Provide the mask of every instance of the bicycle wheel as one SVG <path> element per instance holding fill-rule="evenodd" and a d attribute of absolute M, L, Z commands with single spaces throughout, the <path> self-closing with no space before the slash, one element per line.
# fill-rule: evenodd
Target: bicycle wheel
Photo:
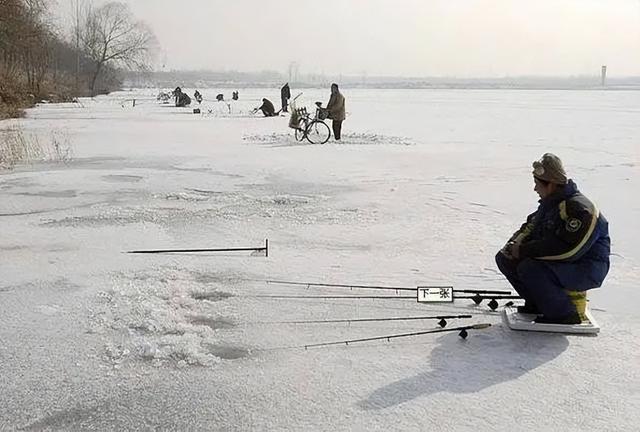
<path fill-rule="evenodd" d="M 329 139 L 331 135 L 330 129 L 328 125 L 322 121 L 316 120 L 312 121 L 307 129 L 307 139 L 313 144 L 322 144 L 326 143 Z"/>
<path fill-rule="evenodd" d="M 303 141 L 305 137 L 305 132 L 306 124 L 304 121 L 300 121 L 300 122 L 297 128 L 295 128 L 295 139 L 298 141 Z"/>

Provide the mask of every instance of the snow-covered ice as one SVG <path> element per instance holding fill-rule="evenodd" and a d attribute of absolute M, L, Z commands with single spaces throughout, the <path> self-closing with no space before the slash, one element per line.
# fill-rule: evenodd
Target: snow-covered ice
<path fill-rule="evenodd" d="M 345 90 L 348 116 L 341 141 L 318 145 L 295 141 L 286 117 L 267 118 L 250 114 L 264 96 L 277 103 L 278 89 L 240 89 L 240 101 L 215 102 L 216 90 L 203 90 L 202 115 L 155 101 L 156 90 L 135 90 L 84 100 L 79 104 L 40 105 L 24 119 L 0 122 L 0 129 L 19 130 L 29 139 L 64 145 L 65 157 L 22 165 L 0 174 L 0 430 L 361 430 L 518 431 L 523 430 L 636 431 L 640 406 L 639 230 L 640 206 L 634 192 L 640 185 L 640 100 L 636 91 Z M 259 295 L 380 295 L 376 292 L 265 284 L 264 279 L 406 286 L 450 284 L 459 289 L 509 289 L 493 263 L 494 254 L 537 204 L 529 165 L 548 150 L 561 156 L 571 177 L 611 222 L 612 268 L 603 288 L 590 292 L 591 309 L 602 329 L 597 337 L 519 333 L 503 328 L 499 313 L 465 300 L 451 305 L 421 305 L 411 300 L 269 299 Z M 385 341 L 303 350 L 301 345 L 438 328 L 433 321 L 332 324 L 274 324 L 278 321 L 431 315 L 473 313 L 473 319 L 450 321 L 449 326 L 486 322 L 494 326 L 471 332 L 465 341 L 454 332 Z M 131 255 L 126 250 L 162 248 L 261 247 L 269 238 L 269 255 L 246 253 Z M 328 89 L 304 90 L 299 105 L 328 100 Z"/>

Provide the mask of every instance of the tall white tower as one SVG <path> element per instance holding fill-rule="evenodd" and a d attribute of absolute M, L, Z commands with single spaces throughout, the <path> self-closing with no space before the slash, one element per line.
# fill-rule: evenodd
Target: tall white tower
<path fill-rule="evenodd" d="M 606 78 L 607 66 L 605 65 L 604 64 L 601 68 L 601 85 L 604 87 L 606 84 Z"/>

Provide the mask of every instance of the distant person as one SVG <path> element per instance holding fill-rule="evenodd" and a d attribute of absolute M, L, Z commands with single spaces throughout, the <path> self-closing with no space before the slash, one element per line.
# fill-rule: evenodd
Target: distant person
<path fill-rule="evenodd" d="M 609 270 L 610 240 L 607 221 L 592 202 L 579 191 L 573 180 L 568 179 L 561 160 L 551 153 L 545 153 L 540 160 L 533 162 L 534 191 L 540 196 L 538 208 L 514 234 L 495 257 L 497 266 L 525 302 L 524 306 L 518 307 L 518 312 L 539 315 L 534 322 L 556 324 L 581 324 L 581 317 L 568 291 L 581 292 L 601 286 Z"/>
<path fill-rule="evenodd" d="M 262 104 L 260 107 L 253 109 L 254 114 L 256 111 L 261 110 L 265 117 L 277 116 L 276 115 L 275 108 L 272 102 L 265 98 L 263 98 L 262 100 Z"/>
<path fill-rule="evenodd" d="M 216 96 L 216 100 L 220 102 L 220 101 L 224 101 L 224 95 L 221 93 Z"/>
<path fill-rule="evenodd" d="M 238 91 L 234 91 L 232 94 L 232 99 L 236 101 L 239 99 L 239 93 Z"/>
<path fill-rule="evenodd" d="M 180 87 L 176 87 L 174 91 L 175 101 L 175 106 L 178 107 L 185 107 L 191 104 L 191 98 L 185 93 L 183 93 Z"/>
<path fill-rule="evenodd" d="M 290 88 L 288 83 L 286 83 L 281 89 L 281 94 L 282 112 L 288 112 L 288 101 L 291 97 Z"/>
<path fill-rule="evenodd" d="M 202 103 L 203 99 L 203 98 L 201 94 L 197 89 L 194 94 L 194 99 L 200 104 Z"/>
<path fill-rule="evenodd" d="M 180 107 L 185 107 L 191 104 L 191 98 L 185 93 L 181 93 L 179 99 L 177 106 Z"/>
<path fill-rule="evenodd" d="M 346 119 L 345 102 L 345 98 L 339 91 L 338 84 L 334 83 L 331 86 L 331 96 L 326 108 L 328 112 L 327 118 L 332 119 L 332 126 L 334 137 L 337 141 L 341 139 L 341 134 L 342 122 Z"/>

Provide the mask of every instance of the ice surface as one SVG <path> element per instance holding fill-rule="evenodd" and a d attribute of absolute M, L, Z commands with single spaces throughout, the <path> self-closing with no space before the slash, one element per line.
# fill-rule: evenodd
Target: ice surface
<path fill-rule="evenodd" d="M 157 90 L 135 90 L 84 100 L 79 104 L 46 104 L 29 111 L 26 119 L 0 122 L 0 128 L 17 128 L 43 142 L 62 136 L 72 151 L 70 160 L 41 159 L 0 174 L 0 430 L 417 430 L 463 431 L 564 430 L 637 430 L 635 416 L 640 407 L 638 290 L 640 205 L 635 196 L 639 185 L 640 99 L 631 91 L 345 90 L 348 116 L 343 126 L 344 140 L 320 145 L 296 142 L 286 116 L 269 118 L 250 114 L 264 96 L 278 104 L 278 89 L 240 89 L 240 101 L 215 103 L 216 90 L 203 90 L 202 115 L 156 102 Z M 404 286 L 450 284 L 459 289 L 509 289 L 493 263 L 494 254 L 537 204 L 529 165 L 548 150 L 561 156 L 570 175 L 610 221 L 613 254 L 611 272 L 602 289 L 590 291 L 590 307 L 602 330 L 597 338 L 511 332 L 502 326 L 499 313 L 463 300 L 451 305 L 421 305 L 412 300 L 356 300 L 266 299 L 255 295 L 367 295 L 375 292 L 266 284 L 265 279 Z M 273 324 L 278 321 L 427 315 L 471 313 L 475 316 L 458 324 L 485 322 L 495 324 L 462 340 L 454 333 L 306 350 L 301 345 L 437 328 L 434 321 L 360 323 L 327 325 Z M 122 253 L 134 249 L 227 247 L 262 247 L 269 238 L 269 257 L 248 253 L 133 255 Z M 328 101 L 328 89 L 309 89 L 299 100 L 299 106 Z"/>

